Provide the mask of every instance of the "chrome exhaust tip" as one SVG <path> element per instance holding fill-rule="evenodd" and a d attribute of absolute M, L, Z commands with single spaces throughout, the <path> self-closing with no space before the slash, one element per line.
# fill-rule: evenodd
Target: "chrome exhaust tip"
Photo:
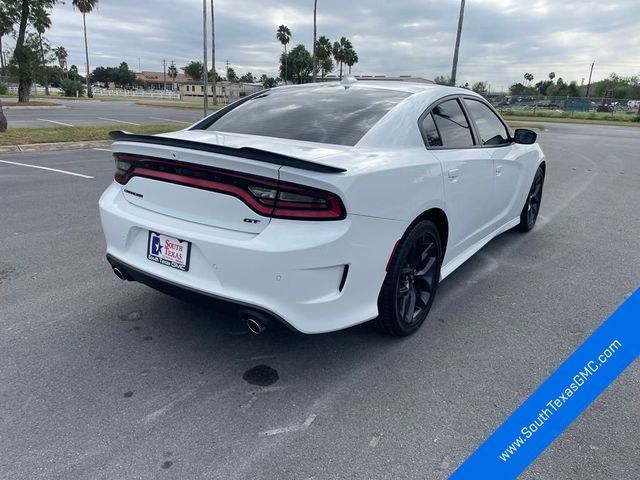
<path fill-rule="evenodd" d="M 130 280 L 129 279 L 128 275 L 119 269 L 118 267 L 114 266 L 112 269 L 115 275 L 120 279 L 124 281 Z"/>
<path fill-rule="evenodd" d="M 261 312 L 252 310 L 244 310 L 239 313 L 239 318 L 245 325 L 250 332 L 256 335 L 259 335 L 271 330 L 274 325 L 273 319 Z"/>
<path fill-rule="evenodd" d="M 258 336 L 268 330 L 265 324 L 259 320 L 251 317 L 244 320 L 247 327 L 250 332 Z"/>

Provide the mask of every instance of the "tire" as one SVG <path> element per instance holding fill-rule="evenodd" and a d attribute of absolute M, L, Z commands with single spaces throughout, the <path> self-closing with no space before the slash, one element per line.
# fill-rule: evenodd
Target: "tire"
<path fill-rule="evenodd" d="M 538 216 L 541 203 L 544 180 L 544 172 L 539 166 L 536 172 L 524 206 L 521 212 L 520 219 L 520 223 L 514 228 L 521 232 L 528 232 L 533 229 Z"/>
<path fill-rule="evenodd" d="M 386 334 L 396 336 L 406 336 L 415 332 L 425 320 L 434 301 L 440 277 L 440 270 L 442 259 L 442 247 L 439 233 L 434 223 L 425 219 L 413 226 L 404 236 L 396 250 L 385 279 L 378 299 L 379 317 L 373 321 L 376 328 Z"/>

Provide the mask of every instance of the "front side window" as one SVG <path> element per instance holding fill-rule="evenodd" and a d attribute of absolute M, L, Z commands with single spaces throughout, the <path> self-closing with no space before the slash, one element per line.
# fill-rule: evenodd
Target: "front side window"
<path fill-rule="evenodd" d="M 494 146 L 505 145 L 510 142 L 510 136 L 508 131 L 504 125 L 492 110 L 482 102 L 465 98 L 464 102 L 467 109 L 477 128 L 482 144 L 488 146 Z"/>
<path fill-rule="evenodd" d="M 381 88 L 330 86 L 323 86 L 268 90 L 246 101 L 214 121 L 207 129 L 223 132 L 246 134 L 322 143 L 353 146 L 386 114 L 394 107 L 410 95 L 410 93 Z"/>
<path fill-rule="evenodd" d="M 461 107 L 457 100 L 453 99 L 441 103 L 432 109 L 432 113 L 435 124 L 439 132 L 443 148 L 461 148 L 474 146 L 473 136 L 469 124 Z"/>

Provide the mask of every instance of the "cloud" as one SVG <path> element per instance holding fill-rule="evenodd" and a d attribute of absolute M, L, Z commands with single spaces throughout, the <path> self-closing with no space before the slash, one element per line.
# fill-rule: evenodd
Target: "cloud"
<path fill-rule="evenodd" d="M 487 80 L 496 88 L 520 81 L 524 72 L 530 72 L 538 79 L 545 78 L 551 70 L 568 81 L 587 78 L 591 61 L 597 61 L 593 79 L 604 78 L 614 71 L 625 75 L 640 74 L 640 18 L 636 0 L 562 0 L 467 0 L 458 71 L 458 82 Z M 358 74 L 407 74 L 429 78 L 450 73 L 459 7 L 458 0 L 374 0 L 349 2 L 342 0 L 318 0 L 318 36 L 325 35 L 334 40 L 344 36 L 351 39 L 361 60 L 352 71 Z M 91 67 L 114 65 L 126 60 L 132 69 L 160 70 L 163 58 L 180 66 L 202 57 L 202 2 L 198 0 L 110 0 L 99 3 L 98 8 L 87 16 Z M 282 47 L 275 38 L 275 30 L 279 24 L 287 24 L 293 32 L 291 47 L 303 42 L 310 50 L 313 36 L 312 14 L 313 2 L 266 0 L 218 0 L 216 4 L 216 68 L 222 72 L 227 61 L 240 73 L 246 72 L 276 74 L 278 60 Z M 85 65 L 81 14 L 68 4 L 54 7 L 53 27 L 46 35 L 53 46 L 64 45 L 70 53 L 69 61 L 82 71 Z"/>

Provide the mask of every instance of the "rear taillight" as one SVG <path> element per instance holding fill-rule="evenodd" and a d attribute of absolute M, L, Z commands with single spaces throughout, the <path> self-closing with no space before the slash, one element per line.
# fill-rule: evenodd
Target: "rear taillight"
<path fill-rule="evenodd" d="M 231 171 L 205 166 L 119 153 L 114 155 L 116 166 L 114 180 L 124 186 L 132 177 L 138 176 L 231 195 L 241 200 L 257 213 L 269 217 L 300 220 L 338 220 L 346 218 L 346 210 L 338 195 L 319 189 L 302 185 L 279 181 L 259 176 Z"/>

